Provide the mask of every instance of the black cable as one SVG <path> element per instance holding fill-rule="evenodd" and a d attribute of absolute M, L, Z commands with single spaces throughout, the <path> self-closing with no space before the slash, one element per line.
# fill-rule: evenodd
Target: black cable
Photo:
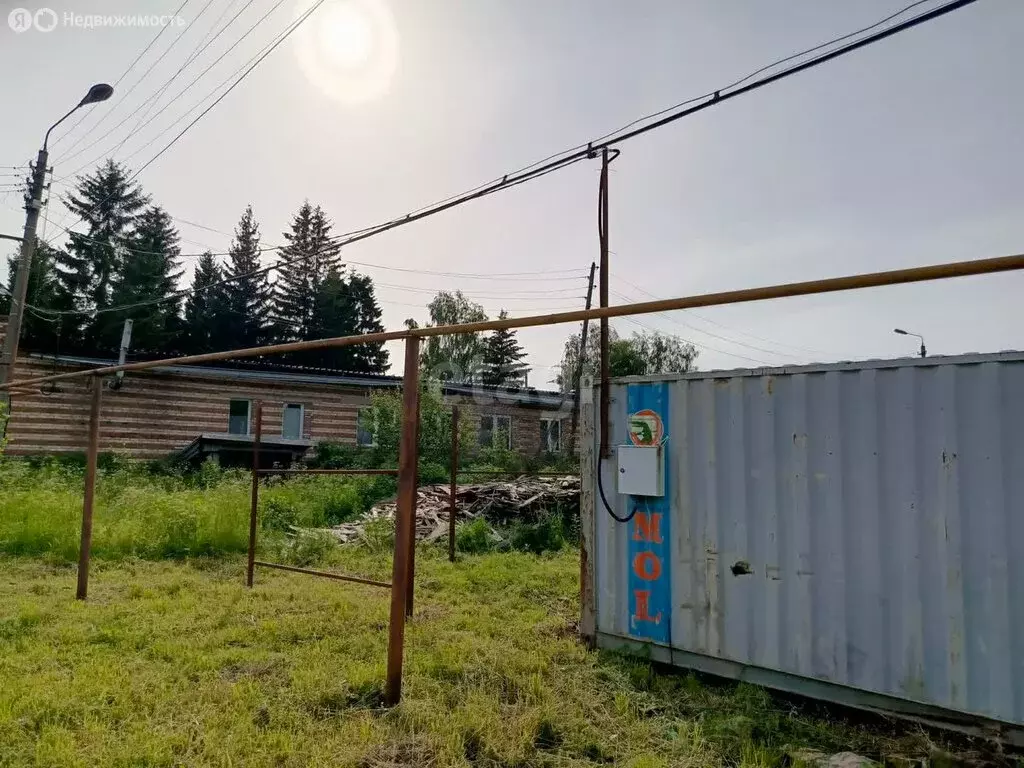
<path fill-rule="evenodd" d="M 111 110 L 105 112 L 99 121 L 92 126 L 91 130 L 95 130 L 119 105 L 125 101 L 130 94 L 149 74 L 153 69 L 175 45 L 182 35 L 178 36 L 171 44 L 150 66 L 142 75 L 121 97 Z M 166 24 L 161 26 L 160 30 L 154 38 L 136 58 L 124 73 L 114 82 L 115 87 L 122 80 L 171 25 Z M 79 126 L 89 113 L 87 112 L 63 134 L 54 141 L 54 146 Z M 69 146 L 66 151 L 69 152 L 79 145 L 82 140 L 88 136 L 88 132 L 84 133 Z M 176 18 L 190 0 L 184 0 L 173 14 Z"/>
<path fill-rule="evenodd" d="M 128 139 L 144 130 L 171 106 L 179 103 L 179 99 L 191 90 L 205 75 L 225 58 L 272 14 L 280 7 L 284 0 L 280 0 L 262 16 L 213 61 L 153 115 L 144 115 L 139 122 L 114 151 L 105 154 L 116 154 Z M 130 158 L 144 150 L 167 132 L 242 70 L 243 65 L 181 116 L 151 140 L 128 156 Z M 112 129 L 99 138 L 79 150 L 65 161 L 78 156 L 110 135 L 155 97 L 151 97 Z M 254 0 L 249 0 L 206 44 L 199 53 L 211 44 L 234 23 L 237 18 L 251 5 Z M 186 62 L 170 81 L 164 85 L 165 90 L 173 81 L 196 57 L 186 60 Z M 79 173 L 85 168 L 96 162 L 99 157 L 80 166 L 72 175 Z"/>
<path fill-rule="evenodd" d="M 608 503 L 604 493 L 602 475 L 602 463 L 605 457 L 599 457 L 597 471 L 597 482 L 600 498 L 606 510 L 610 516 L 618 522 L 624 524 L 630 522 L 633 518 L 638 510 L 638 505 L 634 503 L 632 511 L 625 517 L 619 517 Z"/>
<path fill-rule="evenodd" d="M 953 0 L 937 8 L 833 50 L 727 93 L 716 91 L 705 101 L 687 109 L 675 112 L 657 121 L 611 138 L 599 144 L 591 143 L 584 149 L 572 152 L 541 166 L 527 166 L 531 171 L 503 176 L 500 180 L 459 196 L 449 198 L 442 203 L 427 207 L 375 227 L 368 228 L 350 236 L 343 235 L 333 241 L 334 246 L 343 246 L 378 235 L 384 232 L 538 178 L 594 156 L 594 153 L 696 113 L 727 100 L 750 92 L 854 51 L 971 4 L 978 0 Z M 130 177 L 130 182 L 172 147 L 185 133 L 220 102 L 272 51 L 325 1 L 319 0 L 290 27 L 226 91 L 152 158 Z M 269 272 L 289 262 L 283 262 L 207 286 L 204 290 L 229 282 Z M 308 254 L 293 261 L 307 259 Z M 68 233 L 70 228 L 60 227 Z M 811 50 L 821 49 L 820 45 Z"/>

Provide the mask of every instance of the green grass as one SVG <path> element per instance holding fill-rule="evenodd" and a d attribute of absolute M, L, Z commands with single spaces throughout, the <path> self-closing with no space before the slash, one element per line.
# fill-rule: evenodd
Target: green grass
<path fill-rule="evenodd" d="M 132 557 L 155 559 L 240 553 L 246 551 L 250 496 L 250 476 L 243 472 L 225 472 L 208 467 L 191 476 L 155 475 L 140 467 L 116 466 L 99 471 L 93 533 L 93 556 L 102 560 Z M 27 461 L 0 461 L 0 554 L 18 556 L 45 556 L 57 562 L 74 562 L 77 558 L 82 513 L 83 475 L 82 468 L 57 464 L 33 468 Z M 320 527 L 347 520 L 364 512 L 374 501 L 393 492 L 394 478 L 347 478 L 312 476 L 284 481 L 271 481 L 261 492 L 261 517 L 270 543 L 289 526 Z"/>
<path fill-rule="evenodd" d="M 107 766 L 477 766 L 500 767 L 614 765 L 648 768 L 663 766 L 779 765 L 787 744 L 873 754 L 920 749 L 850 725 L 820 720 L 774 703 L 763 691 L 747 686 L 708 686 L 689 676 L 658 673 L 643 661 L 587 651 L 576 639 L 578 561 L 574 552 L 540 556 L 517 553 L 488 554 L 449 564 L 435 548 L 423 548 L 418 557 L 417 612 L 407 632 L 405 699 L 396 709 L 381 709 L 387 640 L 388 591 L 271 571 L 258 571 L 255 589 L 244 589 L 242 558 L 96 562 L 87 604 L 73 600 L 74 569 L 22 557 L 0 565 L 0 765 Z M 390 554 L 346 547 L 332 551 L 326 567 L 388 580 Z"/>

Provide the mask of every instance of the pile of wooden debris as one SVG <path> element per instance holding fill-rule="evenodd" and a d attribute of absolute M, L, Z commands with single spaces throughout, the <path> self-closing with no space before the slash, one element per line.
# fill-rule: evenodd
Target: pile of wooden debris
<path fill-rule="evenodd" d="M 498 480 L 472 484 L 458 485 L 456 489 L 456 509 L 457 521 L 482 518 L 492 525 L 503 526 L 515 520 L 534 521 L 545 512 L 568 509 L 572 514 L 579 514 L 580 477 L 566 475 L 562 477 L 538 477 L 522 476 L 510 481 Z M 418 540 L 432 541 L 447 534 L 451 499 L 449 485 L 433 485 L 418 488 L 416 536 Z M 396 501 L 391 500 L 377 503 L 360 521 L 342 524 L 328 530 L 341 543 L 356 541 L 363 536 L 366 523 L 377 520 L 394 520 L 396 513 Z"/>

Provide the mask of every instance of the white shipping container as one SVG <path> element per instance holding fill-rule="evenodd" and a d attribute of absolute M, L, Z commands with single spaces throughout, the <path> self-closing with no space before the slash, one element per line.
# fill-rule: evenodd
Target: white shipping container
<path fill-rule="evenodd" d="M 654 659 L 833 701 L 1000 728 L 1019 742 L 1024 721 L 1024 353 L 1007 353 L 717 372 L 617 380 L 611 385 L 610 445 L 630 444 L 629 413 L 653 401 L 664 419 L 665 505 L 657 521 L 647 498 L 617 493 L 615 455 L 598 462 L 599 426 L 597 391 L 585 393 L 582 436 L 584 561 L 584 628 L 603 646 L 645 644 Z M 621 523 L 606 512 L 594 474 L 600 465 L 604 495 Z"/>

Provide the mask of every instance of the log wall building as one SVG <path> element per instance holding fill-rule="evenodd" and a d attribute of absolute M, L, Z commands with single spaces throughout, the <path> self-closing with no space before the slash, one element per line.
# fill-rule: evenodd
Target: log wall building
<path fill-rule="evenodd" d="M 265 435 L 318 442 L 328 441 L 352 444 L 372 442 L 372 435 L 359 428 L 359 410 L 368 406 L 373 390 L 401 388 L 400 377 L 353 375 L 255 363 L 244 368 L 180 366 L 126 373 L 119 387 L 104 393 L 101 426 L 101 450 L 141 459 L 161 458 L 178 452 L 202 434 L 248 434 L 252 427 L 253 402 L 263 402 Z M 510 432 L 511 449 L 529 455 L 552 449 L 561 450 L 561 434 L 568 434 L 572 400 L 559 393 L 525 389 L 514 391 L 468 386 L 445 386 L 445 399 L 467 410 L 479 422 L 482 441 L 495 429 Z M 11 455 L 74 453 L 86 450 L 89 406 L 89 379 L 85 377 L 13 391 L 8 423 L 6 452 Z M 19 358 L 14 379 L 25 379 L 113 364 L 108 360 L 30 355 Z"/>

